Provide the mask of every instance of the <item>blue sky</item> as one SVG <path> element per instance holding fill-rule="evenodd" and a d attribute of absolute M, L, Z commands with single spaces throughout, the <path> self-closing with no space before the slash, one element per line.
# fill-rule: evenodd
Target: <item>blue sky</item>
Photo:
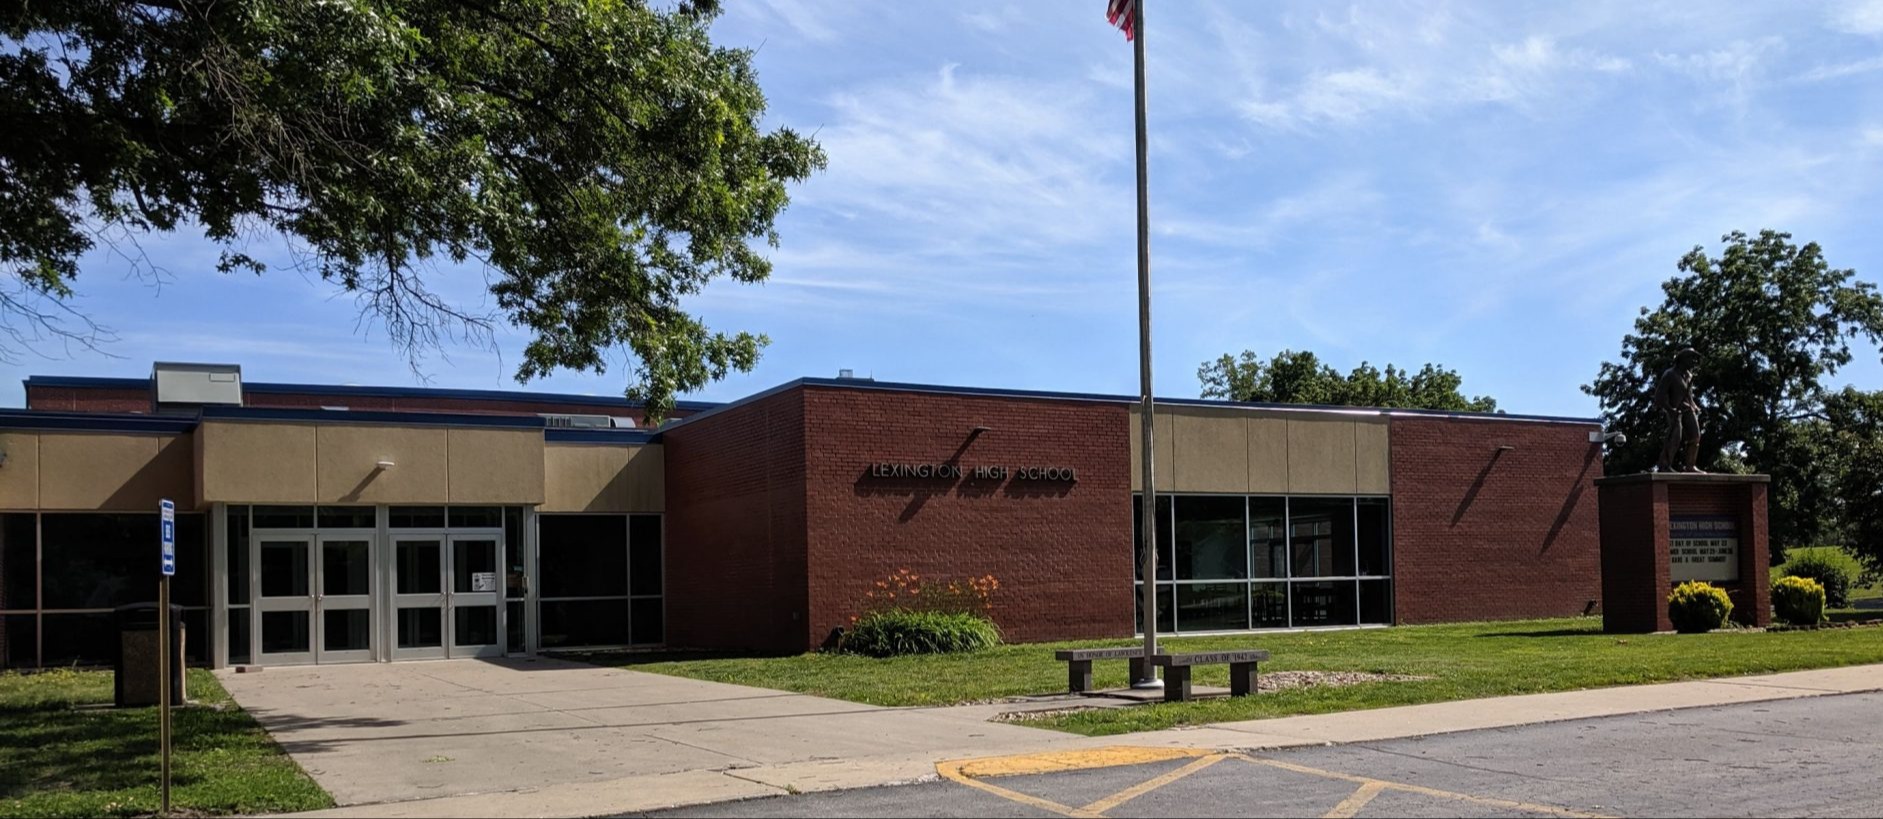
<path fill-rule="evenodd" d="M 1831 263 L 1877 282 L 1883 261 L 1883 0 L 1813 3 L 1265 3 L 1149 1 L 1148 19 L 1156 385 L 1159 395 L 1195 396 L 1197 364 L 1227 351 L 1311 349 L 1335 365 L 1442 362 L 1513 412 L 1593 415 L 1596 405 L 1580 392 L 1685 251 L 1734 229 L 1778 228 L 1824 245 Z M 774 340 L 758 367 L 693 397 L 729 400 L 793 378 L 850 368 L 886 380 L 1134 394 L 1137 381 L 1130 47 L 1103 19 L 1103 0 L 890 3 L 841 0 L 750 0 L 730 3 L 714 34 L 721 43 L 754 47 L 772 123 L 815 133 L 830 155 L 830 169 L 794 191 L 769 283 L 712 285 L 693 304 L 716 329 L 764 331 Z M 87 258 L 76 305 L 116 330 L 115 355 L 27 356 L 0 371 L 0 404 L 18 406 L 25 374 L 146 376 L 151 360 L 239 362 L 250 380 L 408 385 L 420 382 L 347 296 L 296 272 L 221 276 L 200 237 L 145 237 L 141 251 L 170 274 L 161 287 L 128 275 L 126 259 L 103 250 Z M 505 331 L 500 354 L 455 347 L 423 365 L 434 386 L 508 390 L 524 335 Z M 627 369 L 603 375 L 560 373 L 531 389 L 619 394 Z M 1841 380 L 1883 388 L 1876 350 L 1866 347 Z M 483 274 L 465 270 L 438 285 L 476 305 Z"/>

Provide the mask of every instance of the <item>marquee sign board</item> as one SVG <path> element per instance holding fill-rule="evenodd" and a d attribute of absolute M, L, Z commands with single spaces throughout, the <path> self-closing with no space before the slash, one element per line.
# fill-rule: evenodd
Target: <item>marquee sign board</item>
<path fill-rule="evenodd" d="M 1739 544 L 1738 521 L 1731 517 L 1675 517 L 1670 520 L 1670 579 L 1675 583 L 1696 580 L 1714 582 L 1735 582 L 1739 580 Z"/>

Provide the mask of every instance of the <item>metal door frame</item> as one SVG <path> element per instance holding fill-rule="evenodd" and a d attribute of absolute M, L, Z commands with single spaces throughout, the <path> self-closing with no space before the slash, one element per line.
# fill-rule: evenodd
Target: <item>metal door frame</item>
<path fill-rule="evenodd" d="M 445 537 L 448 558 L 445 569 L 446 625 L 446 656 L 453 658 L 484 657 L 500 657 L 505 655 L 507 603 L 504 585 L 505 559 L 505 533 L 500 528 L 493 530 L 475 530 L 449 531 Z M 452 584 L 455 579 L 458 558 L 456 545 L 461 542 L 491 542 L 493 560 L 491 568 L 494 579 L 493 587 L 489 592 L 459 591 Z M 468 607 L 490 607 L 493 611 L 494 642 L 461 647 L 457 641 L 457 608 L 461 605 Z"/>
<path fill-rule="evenodd" d="M 380 566 L 377 557 L 379 550 L 377 529 L 324 529 L 316 531 L 315 568 L 315 608 L 318 621 L 314 630 L 314 661 L 318 664 L 377 661 L 379 654 L 378 623 L 381 618 L 377 592 L 379 585 Z M 327 542 L 363 542 L 367 544 L 367 593 L 358 595 L 329 595 L 325 593 L 325 550 Z M 330 606 L 335 610 L 364 610 L 368 612 L 368 645 L 366 649 L 333 651 L 325 649 L 325 614 Z"/>
<path fill-rule="evenodd" d="M 250 547 L 252 632 L 253 648 L 251 658 L 257 665 L 298 665 L 315 663 L 319 641 L 319 614 L 315 596 L 319 588 L 320 580 L 318 568 L 318 540 L 313 529 L 251 529 Z M 262 552 L 264 542 L 274 543 L 297 542 L 303 544 L 308 586 L 305 595 L 283 597 L 270 597 L 264 594 L 262 582 Z M 308 646 L 304 652 L 264 653 L 265 637 L 263 630 L 267 612 L 295 611 L 306 612 L 308 619 Z"/>

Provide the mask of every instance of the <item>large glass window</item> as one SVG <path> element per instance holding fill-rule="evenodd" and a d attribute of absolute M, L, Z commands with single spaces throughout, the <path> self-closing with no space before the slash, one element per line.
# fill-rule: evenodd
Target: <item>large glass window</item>
<path fill-rule="evenodd" d="M 43 608 L 104 610 L 127 603 L 153 601 L 157 595 L 159 516 L 155 512 L 144 514 L 40 514 Z M 177 514 L 178 573 L 172 583 L 173 603 L 193 608 L 204 606 L 204 578 L 208 571 L 204 541 L 203 515 Z"/>
<path fill-rule="evenodd" d="M 13 610 L 31 611 L 37 608 L 37 529 L 36 515 L 29 513 L 0 513 L 0 611 Z"/>
<path fill-rule="evenodd" d="M 539 596 L 538 603 L 541 643 L 543 648 L 648 644 L 664 642 L 664 603 L 662 518 L 655 515 L 582 514 L 537 515 Z"/>
<path fill-rule="evenodd" d="M 628 561 L 626 515 L 541 515 L 539 519 L 539 564 L 540 598 L 555 598 L 627 596 L 628 592 Z"/>
<path fill-rule="evenodd" d="M 1388 498 L 1333 496 L 1179 496 L 1159 497 L 1157 507 L 1160 556 L 1158 573 L 1159 631 L 1183 633 L 1293 627 L 1325 627 L 1392 623 L 1391 512 Z M 1133 498 L 1135 554 L 1142 553 L 1137 501 Z M 1138 617 L 1142 617 L 1142 566 L 1137 569 Z"/>
<path fill-rule="evenodd" d="M 1354 502 L 1352 498 L 1292 497 L 1288 501 L 1292 559 L 1291 577 L 1349 577 L 1354 575 Z"/>
<path fill-rule="evenodd" d="M 1241 496 L 1188 496 L 1174 499 L 1174 528 L 1175 574 L 1177 580 L 1240 579 L 1248 576 L 1248 554 L 1245 518 L 1246 500 Z"/>

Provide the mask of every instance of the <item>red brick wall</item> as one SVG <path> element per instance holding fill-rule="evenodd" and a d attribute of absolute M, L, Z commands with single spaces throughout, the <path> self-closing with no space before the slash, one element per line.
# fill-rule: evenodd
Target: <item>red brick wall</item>
<path fill-rule="evenodd" d="M 1765 496 L 1768 486 L 1763 483 L 1673 483 L 1667 487 L 1667 517 L 1690 516 L 1720 516 L 1737 518 L 1739 529 L 1739 580 L 1734 582 L 1717 581 L 1713 583 L 1726 591 L 1734 604 L 1732 618 L 1740 623 L 1762 627 L 1771 624 L 1768 546 L 1766 541 Z"/>
<path fill-rule="evenodd" d="M 1644 633 L 1671 630 L 1665 599 L 1670 583 L 1666 484 L 1643 481 L 1600 486 L 1600 529 L 1606 542 L 1601 554 L 1604 630 L 1617 633 Z"/>
<path fill-rule="evenodd" d="M 1131 500 L 1127 408 L 1121 404 L 807 387 L 810 614 L 802 639 L 814 646 L 858 612 L 875 581 L 902 568 L 926 577 L 994 575 L 1000 582 L 993 613 L 1007 640 L 1016 642 L 1132 635 Z M 1031 482 L 1015 479 L 974 481 L 971 469 L 980 466 L 1070 466 L 1076 470 L 1077 482 Z M 958 463 L 962 480 L 878 478 L 867 475 L 870 463 Z M 990 429 L 972 436 L 975 425 Z"/>
<path fill-rule="evenodd" d="M 31 386 L 26 389 L 25 409 L 36 410 L 107 413 L 149 413 L 153 410 L 149 391 L 140 389 L 104 389 Z"/>
<path fill-rule="evenodd" d="M 803 393 L 789 390 L 674 429 L 664 435 L 667 544 L 666 559 L 667 642 L 674 647 L 792 652 L 805 650 L 806 583 L 805 578 L 805 410 Z"/>
<path fill-rule="evenodd" d="M 1600 541 L 1597 498 L 1592 482 L 1603 474 L 1599 448 L 1587 439 L 1597 425 L 1470 419 L 1395 417 L 1391 429 L 1396 616 L 1400 624 L 1579 615 L 1601 595 Z"/>

